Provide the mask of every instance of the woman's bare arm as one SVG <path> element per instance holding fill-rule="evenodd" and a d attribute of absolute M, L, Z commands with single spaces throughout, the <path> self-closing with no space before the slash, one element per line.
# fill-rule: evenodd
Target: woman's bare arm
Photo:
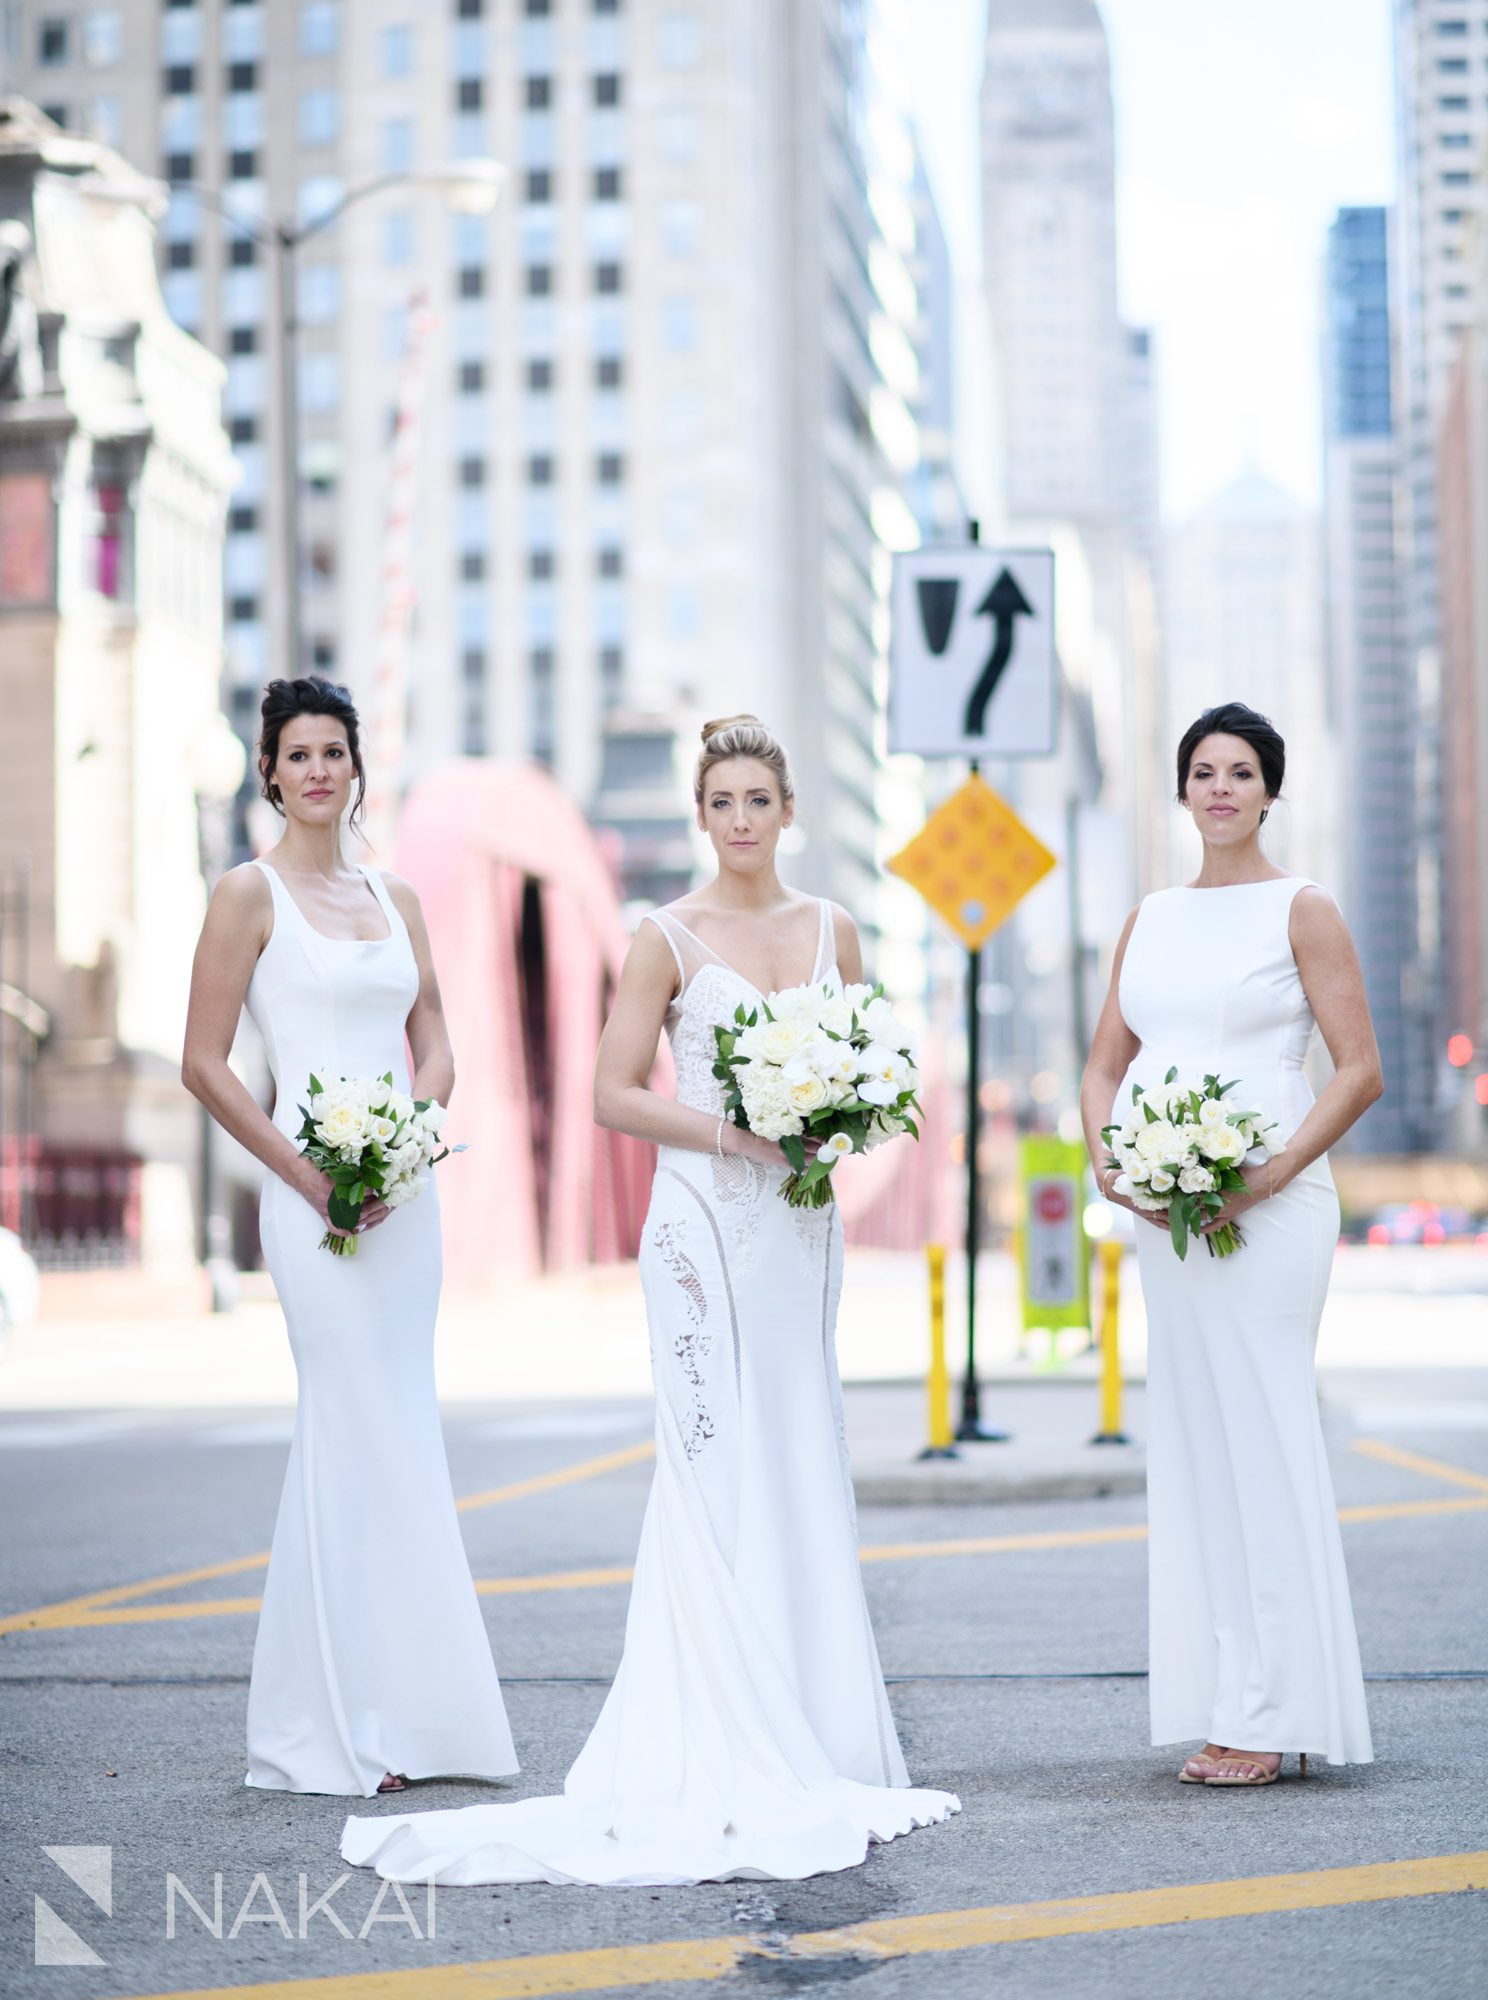
<path fill-rule="evenodd" d="M 1085 1140 L 1097 1180 L 1107 1201 L 1128 1208 L 1133 1214 L 1167 1229 L 1166 1216 L 1139 1208 L 1128 1199 L 1106 1187 L 1115 1181 L 1115 1171 L 1108 1166 L 1107 1150 L 1101 1134 L 1103 1128 L 1114 1121 L 1116 1093 L 1142 1044 L 1120 1014 L 1119 983 L 1124 956 L 1137 914 L 1134 910 L 1127 918 L 1116 947 L 1109 984 L 1081 1082 L 1080 1107 Z"/>
<path fill-rule="evenodd" d="M 628 952 L 614 1004 L 601 1037 L 595 1069 L 594 1113 L 597 1124 L 652 1143 L 701 1152 L 713 1152 L 720 1142 L 719 1118 L 654 1092 L 648 1085 L 667 1011 L 678 985 L 678 969 L 667 941 L 655 923 L 642 922 Z M 789 1165 L 780 1147 L 726 1121 L 722 1129 L 722 1151 L 746 1155 L 773 1167 Z"/>
<path fill-rule="evenodd" d="M 431 1099 L 448 1108 L 455 1079 L 454 1059 L 426 925 L 417 893 L 405 879 L 384 871 L 383 882 L 407 927 L 419 975 L 419 990 L 405 1025 L 413 1064 L 411 1094 L 419 1101 Z"/>
<path fill-rule="evenodd" d="M 843 985 L 862 983 L 863 967 L 861 942 L 855 921 L 840 905 L 832 904 L 831 916 L 834 929 L 835 955 L 838 969 Z"/>

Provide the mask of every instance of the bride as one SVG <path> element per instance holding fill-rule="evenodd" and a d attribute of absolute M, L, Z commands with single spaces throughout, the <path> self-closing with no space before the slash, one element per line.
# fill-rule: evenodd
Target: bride
<path fill-rule="evenodd" d="M 779 988 L 860 976 L 859 940 L 844 911 L 785 888 L 775 871 L 775 847 L 793 815 L 793 787 L 784 749 L 753 716 L 708 724 L 694 778 L 697 816 L 719 859 L 715 881 L 641 923 L 599 1051 L 594 1099 L 600 1123 L 656 1143 L 659 1157 L 640 1255 L 657 1401 L 657 1470 L 641 1533 L 622 1662 L 597 1724 L 556 1798 L 347 1820 L 342 1857 L 396 1879 L 461 1884 L 532 1880 L 597 1884 L 682 1884 L 744 1876 L 791 1879 L 859 1865 L 869 1846 L 959 1810 L 952 1794 L 909 1788 L 863 1596 L 833 1338 L 843 1262 L 837 1209 L 792 1210 L 777 1193 L 789 1166 L 780 1148 L 729 1122 L 713 1072 L 715 1027 Z M 678 1083 L 675 1103 L 647 1087 L 662 1027 L 673 1043 Z"/>

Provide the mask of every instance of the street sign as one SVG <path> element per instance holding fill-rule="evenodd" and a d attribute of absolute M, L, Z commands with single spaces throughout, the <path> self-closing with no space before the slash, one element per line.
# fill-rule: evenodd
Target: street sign
<path fill-rule="evenodd" d="M 936 808 L 918 835 L 887 863 L 888 868 L 913 885 L 974 952 L 998 928 L 1025 894 L 1055 866 L 1055 857 L 994 791 L 975 775 Z"/>
<path fill-rule="evenodd" d="M 1021 1271 L 1024 1326 L 1048 1329 L 1070 1325 L 1089 1326 L 1089 1271 L 1083 1223 L 1083 1194 L 1086 1157 L 1084 1146 L 1047 1135 L 1028 1135 L 1020 1143 L 1020 1164 L 1024 1190 Z"/>
<path fill-rule="evenodd" d="M 1054 643 L 1053 552 L 1039 549 L 1000 549 L 972 543 L 897 552 L 892 560 L 889 749 L 928 756 L 1025 757 L 1050 755 L 1055 747 L 1059 695 Z"/>

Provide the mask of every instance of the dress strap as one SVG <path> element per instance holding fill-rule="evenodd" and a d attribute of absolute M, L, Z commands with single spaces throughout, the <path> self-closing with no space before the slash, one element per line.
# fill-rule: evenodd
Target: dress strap
<path fill-rule="evenodd" d="M 821 981 L 835 960 L 835 938 L 831 904 L 826 898 L 819 898 L 819 927 L 817 953 L 813 976 L 813 983 Z"/>
<path fill-rule="evenodd" d="M 668 918 L 661 911 L 651 911 L 644 914 L 642 921 L 651 921 L 658 929 L 666 941 L 676 964 L 679 980 L 679 993 L 687 982 L 687 975 L 682 956 L 672 932 L 671 925 L 674 920 Z"/>

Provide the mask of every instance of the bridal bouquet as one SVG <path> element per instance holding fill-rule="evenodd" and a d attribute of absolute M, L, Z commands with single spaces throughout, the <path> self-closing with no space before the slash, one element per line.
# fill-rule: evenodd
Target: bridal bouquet
<path fill-rule="evenodd" d="M 377 1199 L 394 1208 L 414 1200 L 428 1184 L 428 1169 L 450 1153 L 465 1150 L 465 1146 L 443 1147 L 439 1135 L 447 1113 L 435 1100 L 417 1101 L 394 1087 L 391 1072 L 375 1079 L 336 1077 L 324 1083 L 313 1073 L 309 1079 L 309 1107 L 302 1105 L 301 1152 L 334 1183 L 328 1206 L 329 1219 L 338 1230 L 355 1231 L 365 1199 Z M 319 1246 L 341 1256 L 355 1255 L 358 1238 L 327 1231 Z"/>
<path fill-rule="evenodd" d="M 807 985 L 772 994 L 748 1015 L 741 1003 L 731 1025 L 715 1026 L 718 1054 L 712 1073 L 723 1085 L 726 1112 L 736 1124 L 781 1145 L 793 1169 L 779 1191 L 792 1206 L 818 1208 L 834 1201 L 830 1174 L 840 1159 L 907 1132 L 918 1138 L 918 1075 L 911 1032 L 894 1016 L 880 985 L 855 984 L 838 993 L 831 985 Z M 806 1140 L 820 1142 L 808 1165 Z"/>
<path fill-rule="evenodd" d="M 1148 1091 L 1133 1085 L 1134 1114 L 1123 1124 L 1106 1126 L 1101 1132 L 1109 1153 L 1107 1164 L 1122 1169 L 1112 1188 L 1146 1211 L 1166 1212 L 1173 1245 L 1180 1259 L 1185 1258 L 1190 1237 L 1200 1235 L 1203 1220 L 1219 1212 L 1228 1193 L 1245 1186 L 1241 1168 L 1249 1158 L 1267 1159 L 1286 1150 L 1276 1127 L 1257 1110 L 1232 1110 L 1222 1101 L 1235 1082 L 1221 1085 L 1216 1075 L 1205 1075 L 1201 1084 L 1179 1080 L 1176 1068 L 1169 1070 L 1160 1089 Z M 1235 1223 L 1229 1222 L 1204 1236 L 1210 1255 L 1227 1256 L 1243 1245 L 1243 1236 Z"/>

